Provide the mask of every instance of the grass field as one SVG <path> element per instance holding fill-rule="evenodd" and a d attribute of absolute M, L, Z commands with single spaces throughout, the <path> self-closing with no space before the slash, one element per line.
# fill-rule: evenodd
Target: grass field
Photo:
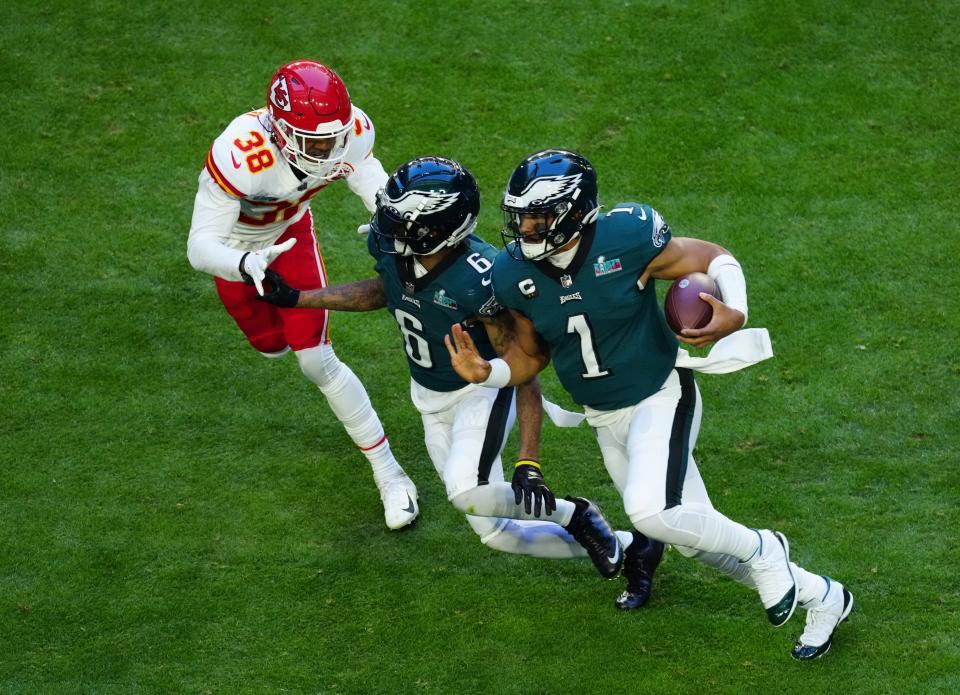
<path fill-rule="evenodd" d="M 960 693 L 960 617 L 958 337 L 960 178 L 960 4 L 948 2 L 616 2 L 228 3 L 14 2 L 0 25 L 1 112 L 10 137 L 0 164 L 0 365 L 0 692 L 7 693 L 906 693 Z M 208 277 L 191 270 L 184 253 L 197 176 L 212 140 L 235 115 L 264 103 L 268 79 L 280 64 L 303 56 L 333 65 L 378 128 L 377 154 L 388 169 L 423 153 L 460 158 L 478 177 L 484 194 L 482 235 L 498 244 L 498 196 L 516 162 L 547 145 L 579 149 L 597 165 L 603 201 L 637 200 L 653 204 L 679 234 L 707 238 L 732 249 L 747 270 L 751 325 L 769 327 L 777 357 L 742 373 L 699 379 L 706 406 L 698 457 L 715 505 L 737 520 L 786 532 L 797 562 L 840 579 L 855 592 L 857 608 L 825 660 L 799 665 L 787 656 L 803 620 L 773 631 L 754 595 L 672 552 L 666 557 L 650 607 L 627 616 L 612 608 L 621 584 L 600 582 L 589 564 L 497 555 L 481 545 L 448 502 L 425 454 L 397 333 L 386 313 L 334 317 L 334 344 L 367 385 L 399 457 L 420 487 L 422 518 L 409 532 L 388 533 L 368 468 L 292 359 L 269 363 L 249 348 L 222 309 Z M 589 432 L 545 428 L 543 457 L 553 488 L 592 496 L 621 528 L 628 524 Z M 329 273 L 335 282 L 369 277 L 373 266 L 354 230 L 366 215 L 345 186 L 333 186 L 315 199 L 314 211 Z M 542 378 L 547 395 L 570 406 L 550 369 Z"/>

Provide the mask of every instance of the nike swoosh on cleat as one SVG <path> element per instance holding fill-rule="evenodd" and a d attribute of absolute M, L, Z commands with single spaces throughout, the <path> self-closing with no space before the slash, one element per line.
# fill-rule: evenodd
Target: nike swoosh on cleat
<path fill-rule="evenodd" d="M 402 510 L 411 513 L 415 513 L 415 506 L 412 499 L 407 492 L 408 502 L 408 506 Z"/>
<path fill-rule="evenodd" d="M 617 543 L 615 552 L 612 557 L 605 558 L 612 564 L 616 564 L 618 561 L 620 556 L 621 548 L 619 543 Z"/>

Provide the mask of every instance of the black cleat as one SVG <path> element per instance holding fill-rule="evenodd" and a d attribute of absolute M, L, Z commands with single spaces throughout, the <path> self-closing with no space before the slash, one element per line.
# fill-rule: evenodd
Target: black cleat
<path fill-rule="evenodd" d="M 585 498 L 567 497 L 566 499 L 574 503 L 577 508 L 570 522 L 565 528 L 587 552 L 594 565 L 603 577 L 611 579 L 617 575 L 623 564 L 623 551 L 619 540 L 597 505 Z"/>
<path fill-rule="evenodd" d="M 623 573 L 627 580 L 627 586 L 625 590 L 615 601 L 616 608 L 623 610 L 633 610 L 641 607 L 646 604 L 651 594 L 653 577 L 657 568 L 661 561 L 665 548 L 663 543 L 648 538 L 634 529 L 632 542 L 626 550 L 623 569 Z"/>

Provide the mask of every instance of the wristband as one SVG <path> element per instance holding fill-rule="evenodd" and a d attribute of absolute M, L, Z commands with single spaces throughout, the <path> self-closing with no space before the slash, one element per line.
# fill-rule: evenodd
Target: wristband
<path fill-rule="evenodd" d="M 723 254 L 714 258 L 709 264 L 707 273 L 716 283 L 719 289 L 724 303 L 728 306 L 743 313 L 745 326 L 748 314 L 747 305 L 747 294 L 745 280 L 741 266 L 735 258 L 728 254 Z"/>
<path fill-rule="evenodd" d="M 245 259 L 246 259 L 250 252 L 245 252 L 241 258 L 238 267 L 241 279 L 245 284 L 253 284 L 252 277 L 245 271 L 244 266 Z"/>
<path fill-rule="evenodd" d="M 535 467 L 538 471 L 541 470 L 540 464 L 536 461 L 528 459 L 521 459 L 516 462 L 515 467 L 516 469 L 523 465 L 527 465 Z"/>
<path fill-rule="evenodd" d="M 511 371 L 508 363 L 499 357 L 489 361 L 491 369 L 490 373 L 486 379 L 480 385 L 492 388 L 502 388 L 508 385 L 511 377 Z"/>

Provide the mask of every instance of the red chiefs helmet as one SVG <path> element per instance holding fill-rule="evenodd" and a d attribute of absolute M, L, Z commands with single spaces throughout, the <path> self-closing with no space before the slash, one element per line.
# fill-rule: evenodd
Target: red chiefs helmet
<path fill-rule="evenodd" d="M 336 175 L 339 164 L 344 161 L 354 120 L 353 109 L 347 90 L 339 76 L 329 68 L 313 60 L 300 60 L 286 64 L 278 70 L 271 80 L 267 104 L 275 141 L 285 157 L 291 164 L 309 176 L 329 179 Z"/>

